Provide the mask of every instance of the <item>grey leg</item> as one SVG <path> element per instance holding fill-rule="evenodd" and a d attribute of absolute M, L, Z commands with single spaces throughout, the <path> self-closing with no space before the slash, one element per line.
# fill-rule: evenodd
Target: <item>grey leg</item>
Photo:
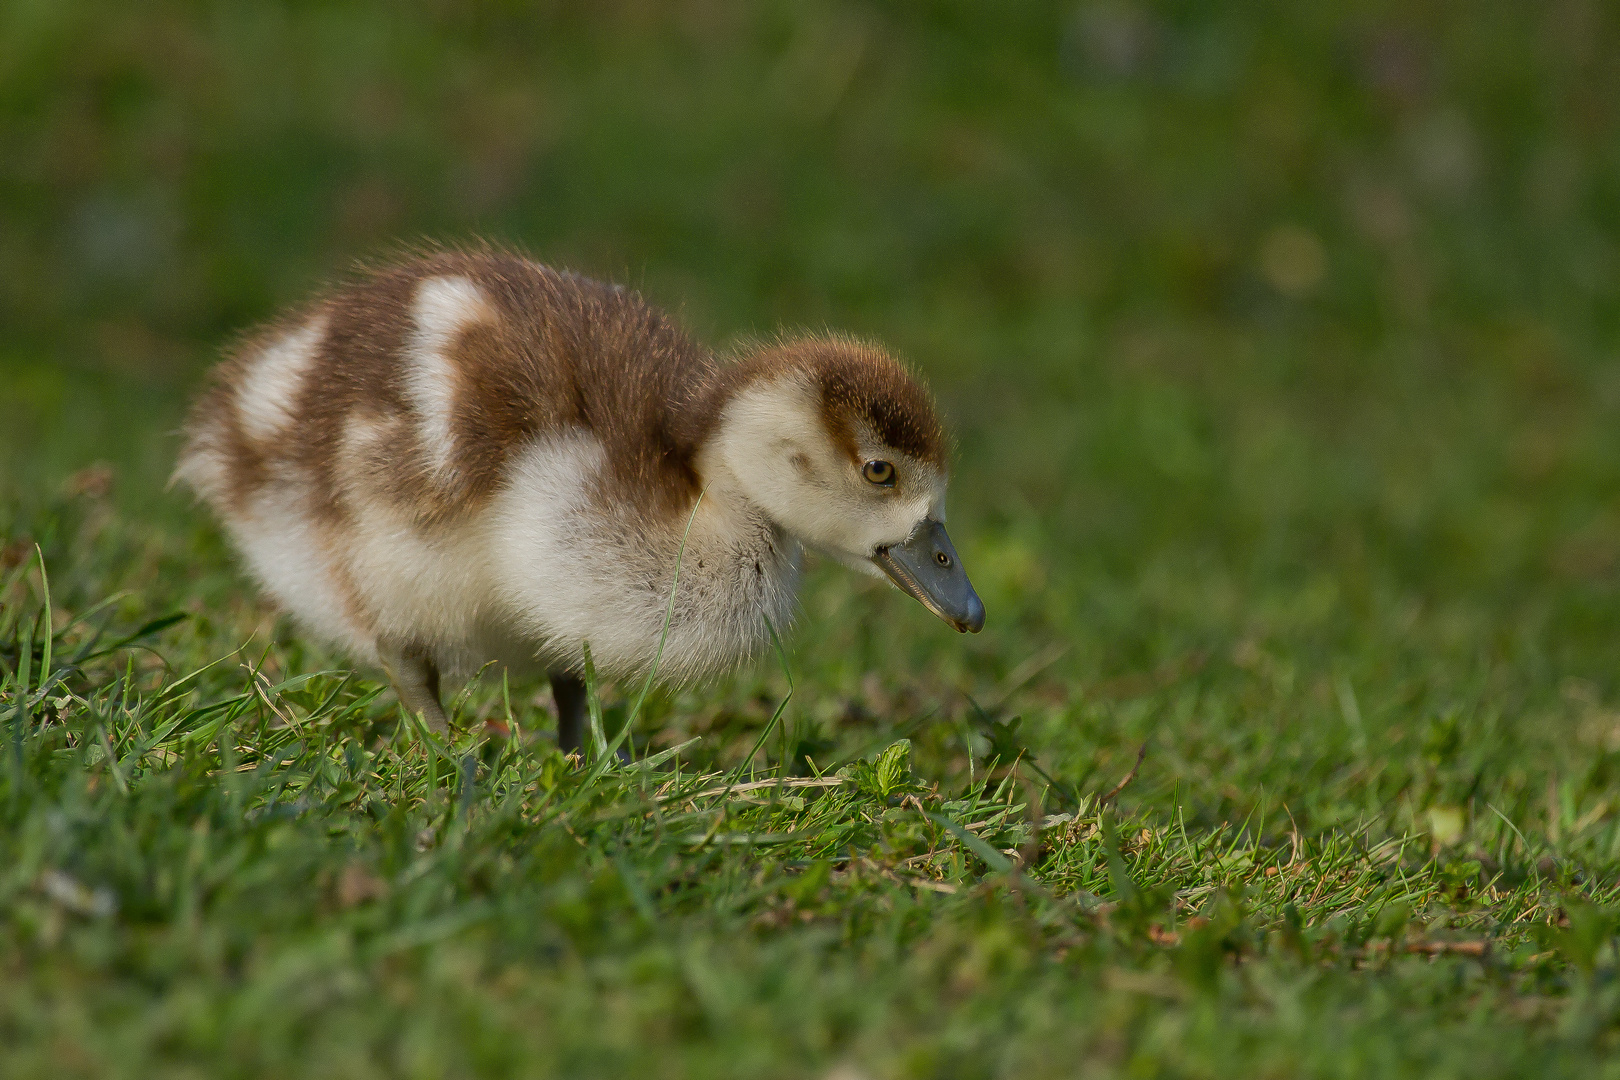
<path fill-rule="evenodd" d="M 449 724 L 440 700 L 439 673 L 430 653 L 419 646 L 379 642 L 378 652 L 403 709 L 422 717 L 429 729 L 439 734 L 449 734 Z"/>
<path fill-rule="evenodd" d="M 565 670 L 552 670 L 549 676 L 558 714 L 558 746 L 564 754 L 580 751 L 582 747 L 583 731 L 587 714 L 587 698 L 585 685 L 580 678 Z"/>

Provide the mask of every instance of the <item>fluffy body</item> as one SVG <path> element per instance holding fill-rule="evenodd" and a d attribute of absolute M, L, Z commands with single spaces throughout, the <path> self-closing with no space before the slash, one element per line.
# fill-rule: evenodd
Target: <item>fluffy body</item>
<path fill-rule="evenodd" d="M 475 670 L 488 662 L 577 672 L 586 641 L 606 677 L 647 671 L 657 650 L 680 561 L 660 675 L 673 681 L 719 673 L 757 650 L 791 618 L 802 545 L 863 567 L 876 546 L 904 541 L 925 517 L 944 518 L 944 440 L 926 395 L 892 357 L 847 338 L 813 338 L 767 346 L 724 364 L 635 294 L 499 252 L 443 253 L 382 270 L 255 335 L 223 364 L 193 413 L 176 475 L 212 505 L 260 586 L 311 631 L 371 665 L 411 652 L 450 672 Z M 900 479 L 880 492 L 861 479 L 860 463 L 877 454 L 898 464 Z"/>

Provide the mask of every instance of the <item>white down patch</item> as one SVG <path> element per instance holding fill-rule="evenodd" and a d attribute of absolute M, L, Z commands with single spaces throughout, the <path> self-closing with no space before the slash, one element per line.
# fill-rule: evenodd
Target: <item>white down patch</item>
<path fill-rule="evenodd" d="M 254 354 L 236 391 L 235 403 L 242 429 L 250 439 L 268 443 L 282 433 L 294 420 L 299 396 L 302 391 L 306 374 L 315 360 L 319 346 L 326 332 L 326 320 L 321 316 L 273 340 Z"/>
<path fill-rule="evenodd" d="M 302 486 L 279 480 L 260 487 L 239 513 L 225 515 L 225 523 L 250 569 L 266 591 L 313 634 L 341 646 L 358 659 L 375 665 L 377 658 L 372 635 L 352 622 L 320 525 L 311 518 Z"/>
<path fill-rule="evenodd" d="M 186 483 L 199 496 L 213 503 L 223 504 L 229 489 L 229 463 L 221 444 L 223 438 L 216 419 L 194 433 L 182 452 L 170 481 L 171 485 L 178 482 Z"/>
<path fill-rule="evenodd" d="M 390 499 L 370 485 L 368 464 L 384 457 L 398 440 L 398 422 L 360 414 L 350 416 L 345 425 L 339 474 L 344 497 L 352 517 L 344 536 L 342 554 L 348 575 L 378 637 L 431 647 L 446 674 L 475 670 L 480 659 L 476 642 L 490 599 L 482 524 L 478 519 L 456 521 L 424 529 Z"/>
<path fill-rule="evenodd" d="M 596 667 L 609 679 L 644 674 L 653 664 L 663 632 L 679 553 L 679 579 L 658 671 L 663 681 L 687 681 L 720 672 L 758 651 L 768 639 L 766 616 L 782 631 L 792 617 L 800 548 L 761 517 L 723 499 L 706 497 L 693 518 L 683 554 L 680 543 L 688 521 L 645 521 L 623 508 L 605 507 L 595 492 L 605 455 L 594 435 L 578 433 L 537 442 L 515 460 L 507 483 L 489 514 L 490 562 L 503 570 L 497 590 L 515 628 L 546 663 L 579 668 L 583 644 L 589 642 Z"/>
<path fill-rule="evenodd" d="M 463 331 L 472 324 L 495 318 L 494 310 L 474 283 L 463 276 L 425 278 L 418 286 L 412 309 L 413 327 L 404 359 L 406 393 L 419 419 L 419 435 L 423 449 L 435 473 L 444 473 L 454 450 L 451 424 L 456 396 L 456 372 L 448 354 Z"/>

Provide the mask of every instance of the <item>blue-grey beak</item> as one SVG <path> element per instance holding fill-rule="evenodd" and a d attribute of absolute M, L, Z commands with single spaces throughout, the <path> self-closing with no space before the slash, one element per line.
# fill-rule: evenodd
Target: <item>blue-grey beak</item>
<path fill-rule="evenodd" d="M 942 522 L 926 518 L 905 543 L 877 548 L 871 559 L 903 590 L 960 632 L 979 632 L 983 627 L 985 616 L 984 605 L 972 587 Z"/>

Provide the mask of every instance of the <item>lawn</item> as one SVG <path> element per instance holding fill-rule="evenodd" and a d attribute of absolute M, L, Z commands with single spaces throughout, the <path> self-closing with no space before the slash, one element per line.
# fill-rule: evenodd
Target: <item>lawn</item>
<path fill-rule="evenodd" d="M 66 0 L 0 5 L 0 1073 L 8 1077 L 1087 1077 L 1620 1076 L 1620 18 L 1600 3 L 1098 4 L 215 4 Z M 627 729 L 632 764 L 595 752 L 578 768 L 555 752 L 548 692 L 493 676 L 456 691 L 454 738 L 442 742 L 402 721 L 388 691 L 264 606 L 204 512 L 165 486 L 186 399 L 231 336 L 397 243 L 481 236 L 638 288 L 716 345 L 781 326 L 833 326 L 884 339 L 929 379 L 956 436 L 951 530 L 989 610 L 984 633 L 961 638 L 887 585 L 814 565 L 782 651 L 713 686 L 598 686 L 605 739 Z"/>

